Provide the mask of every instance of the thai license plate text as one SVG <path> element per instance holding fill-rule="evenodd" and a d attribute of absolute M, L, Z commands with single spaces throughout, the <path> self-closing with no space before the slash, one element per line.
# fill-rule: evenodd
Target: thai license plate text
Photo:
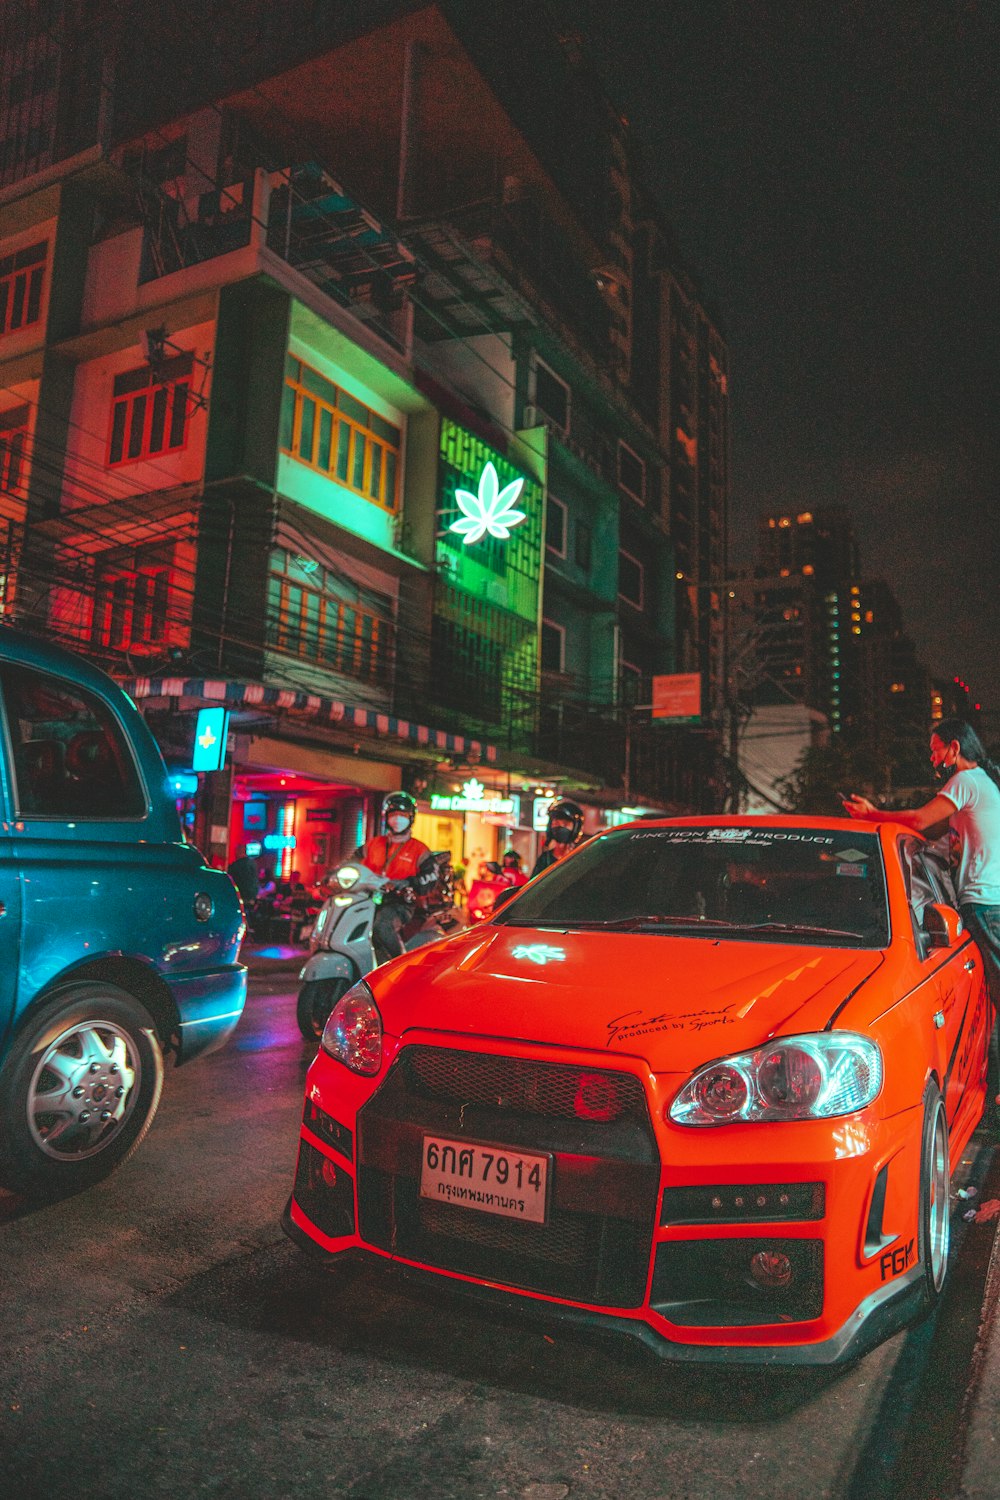
<path fill-rule="evenodd" d="M 498 1145 L 471 1144 L 467 1141 L 424 1136 L 419 1195 L 435 1201 L 544 1224 L 546 1217 L 549 1156 Z"/>

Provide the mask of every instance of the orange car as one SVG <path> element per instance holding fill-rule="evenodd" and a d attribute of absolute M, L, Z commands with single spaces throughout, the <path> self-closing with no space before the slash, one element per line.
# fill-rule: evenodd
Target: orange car
<path fill-rule="evenodd" d="M 382 966 L 346 994 L 334 1010 L 307 1078 L 297 1170 L 284 1224 L 295 1240 L 333 1256 L 360 1251 L 638 1335 L 670 1359 L 830 1364 L 855 1358 L 935 1305 L 948 1272 L 950 1175 L 983 1112 L 993 1014 L 980 954 L 960 923 L 948 872 L 929 843 L 899 826 L 828 818 L 728 818 L 644 821 L 601 834 L 524 888 L 486 924 Z"/>

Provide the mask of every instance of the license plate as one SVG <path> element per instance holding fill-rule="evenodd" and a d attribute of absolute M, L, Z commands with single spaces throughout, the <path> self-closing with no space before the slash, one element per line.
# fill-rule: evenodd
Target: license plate
<path fill-rule="evenodd" d="M 419 1194 L 424 1198 L 508 1217 L 540 1223 L 546 1222 L 549 1156 L 498 1145 L 471 1144 L 467 1141 L 424 1136 Z"/>

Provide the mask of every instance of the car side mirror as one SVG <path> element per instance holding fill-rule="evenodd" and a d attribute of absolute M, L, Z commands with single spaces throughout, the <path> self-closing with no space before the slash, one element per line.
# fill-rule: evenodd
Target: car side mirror
<path fill-rule="evenodd" d="M 954 908 L 934 902 L 924 908 L 922 926 L 930 949 L 954 947 L 965 932 L 965 928 L 961 916 Z"/>
<path fill-rule="evenodd" d="M 495 897 L 493 905 L 494 912 L 518 894 L 518 887 L 512 886 L 498 893 Z"/>

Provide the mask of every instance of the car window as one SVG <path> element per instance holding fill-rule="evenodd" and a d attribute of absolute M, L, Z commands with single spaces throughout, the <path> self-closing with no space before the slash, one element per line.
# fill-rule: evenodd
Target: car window
<path fill-rule="evenodd" d="M 937 903 L 957 908 L 958 903 L 952 874 L 950 841 L 947 833 L 944 838 L 931 842 L 909 838 L 900 839 L 900 852 L 915 941 L 923 957 L 930 951 L 924 929 L 924 915 L 927 905 Z"/>
<path fill-rule="evenodd" d="M 136 766 L 124 734 L 110 709 L 97 696 L 58 677 L 8 665 L 0 671 L 13 757 L 15 809 L 18 815 L 70 819 L 134 819 L 145 815 L 146 802 Z"/>
<path fill-rule="evenodd" d="M 819 942 L 835 945 L 885 946 L 889 930 L 884 867 L 878 837 L 849 830 L 719 827 L 624 829 L 592 840 L 563 864 L 555 866 L 506 906 L 495 920 L 504 925 L 655 927 L 720 937 Z"/>

